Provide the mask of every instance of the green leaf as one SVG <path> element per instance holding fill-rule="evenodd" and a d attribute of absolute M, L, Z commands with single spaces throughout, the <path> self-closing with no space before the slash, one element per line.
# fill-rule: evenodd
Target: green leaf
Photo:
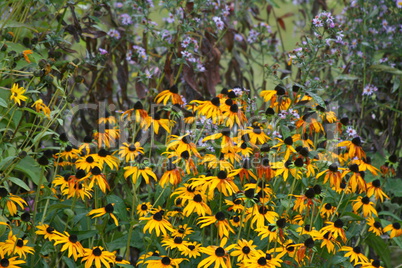
<path fill-rule="evenodd" d="M 376 64 L 377 65 L 372 65 L 368 68 L 375 72 L 385 72 L 392 73 L 398 75 L 402 75 L 402 70 L 397 69 L 389 66 L 388 65 Z"/>
<path fill-rule="evenodd" d="M 31 30 L 35 32 L 39 32 L 36 29 L 31 26 L 30 25 L 19 22 L 13 21 L 9 21 L 5 23 L 6 24 L 2 26 L 4 27 L 8 27 L 19 28 L 26 28 Z"/>
<path fill-rule="evenodd" d="M 396 215 L 391 212 L 387 211 L 381 211 L 377 214 L 381 215 L 390 216 L 394 218 L 399 221 L 402 221 L 402 219 Z"/>
<path fill-rule="evenodd" d="M 358 80 L 359 78 L 358 76 L 347 74 L 343 74 L 339 75 L 339 76 L 334 79 L 336 80 Z"/>
<path fill-rule="evenodd" d="M 305 90 L 305 93 L 308 93 L 318 104 L 319 105 L 323 107 L 326 107 L 325 103 L 322 98 L 315 93 L 312 92 L 308 90 Z"/>
<path fill-rule="evenodd" d="M 41 169 L 34 159 L 30 156 L 27 156 L 24 158 L 16 165 L 15 170 L 17 170 L 24 173 L 28 176 L 29 176 L 32 181 L 37 185 L 39 185 L 40 179 L 41 173 L 42 175 Z"/>
<path fill-rule="evenodd" d="M 385 263 L 385 267 L 391 267 L 390 258 L 390 251 L 387 245 L 383 240 L 382 238 L 371 233 L 370 232 L 365 240 L 365 242 L 372 248 L 373 248 L 377 255 L 380 256 L 381 260 Z"/>
<path fill-rule="evenodd" d="M 27 191 L 30 191 L 31 190 L 27 184 L 25 182 L 18 178 L 14 177 L 8 177 L 7 179 L 20 187 Z"/>
<path fill-rule="evenodd" d="M 62 258 L 64 262 L 68 267 L 69 268 L 76 268 L 76 266 L 75 262 L 71 259 L 65 256 L 62 257 Z"/>
<path fill-rule="evenodd" d="M 5 108 L 9 107 L 8 106 L 6 101 L 2 98 L 0 98 L 0 106 L 4 107 Z"/>

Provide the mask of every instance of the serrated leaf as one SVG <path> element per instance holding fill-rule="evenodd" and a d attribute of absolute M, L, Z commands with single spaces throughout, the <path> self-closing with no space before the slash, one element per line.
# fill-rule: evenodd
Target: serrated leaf
<path fill-rule="evenodd" d="M 15 167 L 15 170 L 17 170 L 24 173 L 37 185 L 39 185 L 40 178 L 41 174 L 42 174 L 41 169 L 36 162 L 31 156 L 27 156 L 21 160 Z"/>
<path fill-rule="evenodd" d="M 30 191 L 31 190 L 27 184 L 25 182 L 18 178 L 14 177 L 8 177 L 7 179 L 20 187 L 27 191 Z"/>

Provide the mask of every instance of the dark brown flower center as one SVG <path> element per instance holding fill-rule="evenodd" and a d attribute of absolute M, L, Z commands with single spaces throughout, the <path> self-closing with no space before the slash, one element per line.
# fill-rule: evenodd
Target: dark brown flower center
<path fill-rule="evenodd" d="M 107 204 L 105 207 L 105 211 L 108 213 L 113 213 L 114 209 L 114 206 L 111 204 Z"/>
<path fill-rule="evenodd" d="M 93 157 L 92 156 L 88 156 L 86 159 L 86 162 L 89 163 L 93 163 L 94 161 Z"/>
<path fill-rule="evenodd" d="M 361 252 L 361 250 L 359 246 L 357 246 L 353 248 L 353 250 L 356 254 L 360 254 Z"/>
<path fill-rule="evenodd" d="M 69 236 L 69 241 L 72 243 L 76 243 L 78 240 L 77 236 L 73 234 Z"/>
<path fill-rule="evenodd" d="M 97 248 L 93 249 L 92 254 L 93 252 L 93 255 L 98 257 L 102 255 L 102 250 L 100 248 L 96 247 Z"/>
<path fill-rule="evenodd" d="M 187 246 L 190 250 L 194 250 L 195 248 L 195 246 L 193 245 L 189 245 Z"/>
<path fill-rule="evenodd" d="M 91 173 L 96 176 L 101 174 L 101 171 L 99 167 L 95 166 L 95 167 L 91 169 Z"/>
<path fill-rule="evenodd" d="M 226 179 L 227 177 L 227 173 L 224 171 L 222 170 L 218 172 L 217 177 L 220 179 Z"/>
<path fill-rule="evenodd" d="M 369 198 L 366 196 L 361 199 L 361 200 L 363 204 L 368 205 L 370 202 L 370 198 Z"/>
<path fill-rule="evenodd" d="M 215 255 L 218 257 L 223 257 L 225 255 L 225 251 L 222 247 L 218 247 L 215 251 Z"/>
<path fill-rule="evenodd" d="M 161 261 L 162 263 L 162 264 L 166 265 L 170 265 L 171 261 L 169 257 L 163 257 Z"/>
<path fill-rule="evenodd" d="M 225 216 L 223 212 L 218 212 L 215 216 L 215 217 L 218 221 L 222 221 L 225 220 Z"/>
<path fill-rule="evenodd" d="M 332 172 L 337 172 L 338 170 L 338 166 L 334 163 L 330 165 L 328 169 Z"/>
<path fill-rule="evenodd" d="M 193 201 L 194 201 L 198 203 L 202 202 L 202 196 L 199 194 L 198 194 L 193 197 Z"/>
<path fill-rule="evenodd" d="M 245 254 L 249 254 L 251 250 L 250 247 L 246 246 L 245 245 L 242 249 L 242 252 Z"/>
<path fill-rule="evenodd" d="M 267 263 L 267 261 L 265 257 L 260 257 L 257 262 L 259 265 L 266 265 Z"/>
<path fill-rule="evenodd" d="M 293 144 L 293 140 L 291 136 L 290 136 L 286 138 L 285 137 L 284 143 L 287 145 L 292 145 Z"/>
<path fill-rule="evenodd" d="M 286 219 L 284 218 L 282 218 L 276 221 L 276 223 L 277 227 L 282 228 L 284 228 L 286 225 Z"/>
<path fill-rule="evenodd" d="M 3 267 L 8 267 L 9 265 L 10 264 L 8 259 L 6 258 L 4 258 L 0 260 L 0 265 Z"/>
<path fill-rule="evenodd" d="M 214 106 L 219 107 L 220 105 L 220 99 L 218 97 L 214 97 L 211 101 L 211 102 Z"/>
<path fill-rule="evenodd" d="M 153 215 L 153 219 L 157 221 L 161 221 L 162 219 L 162 214 L 159 212 L 158 212 Z"/>
<path fill-rule="evenodd" d="M 18 239 L 16 245 L 18 247 L 23 247 L 24 245 L 24 241 L 22 239 Z"/>
<path fill-rule="evenodd" d="M 174 243 L 177 244 L 182 244 L 183 240 L 182 237 L 175 237 L 174 239 Z"/>
<path fill-rule="evenodd" d="M 53 231 L 56 230 L 52 227 L 50 226 L 46 228 L 46 232 L 50 234 L 53 234 Z"/>
<path fill-rule="evenodd" d="M 399 230 L 401 227 L 400 223 L 396 222 L 392 224 L 393 228 L 397 230 Z"/>
<path fill-rule="evenodd" d="M 342 220 L 341 219 L 337 219 L 334 223 L 334 226 L 337 228 L 342 228 L 343 226 L 344 225 Z"/>
<path fill-rule="evenodd" d="M 327 210 L 331 210 L 332 209 L 332 205 L 330 203 L 326 203 L 325 206 L 326 211 Z"/>

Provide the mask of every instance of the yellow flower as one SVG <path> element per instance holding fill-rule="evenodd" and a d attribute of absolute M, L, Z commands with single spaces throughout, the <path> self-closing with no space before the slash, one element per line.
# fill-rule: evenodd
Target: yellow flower
<path fill-rule="evenodd" d="M 369 217 L 368 219 L 367 217 L 367 224 L 370 226 L 369 231 L 374 233 L 378 236 L 382 235 L 383 234 L 383 230 L 382 226 L 380 222 L 375 220 L 373 217 Z"/>
<path fill-rule="evenodd" d="M 345 255 L 343 256 L 348 257 L 350 257 L 351 262 L 355 265 L 359 262 L 368 262 L 368 258 L 361 253 L 361 248 L 358 246 L 351 248 L 353 247 L 346 246 L 342 246 L 344 247 L 341 247 L 340 251 L 346 251 Z"/>
<path fill-rule="evenodd" d="M 0 247 L 3 252 L 1 255 L 5 254 L 12 255 L 16 254 L 21 258 L 26 259 L 27 257 L 26 253 L 27 254 L 34 254 L 34 250 L 33 247 L 27 246 L 26 245 L 28 242 L 28 240 L 24 240 L 13 235 L 12 231 L 10 231 L 8 235 L 8 238 L 5 242 L 1 242 Z"/>
<path fill-rule="evenodd" d="M 144 263 L 148 265 L 145 267 L 152 268 L 172 268 L 174 267 L 179 268 L 179 264 L 183 261 L 188 259 L 179 258 L 173 259 L 175 258 L 170 258 L 166 256 L 161 256 L 161 258 L 159 259 L 153 260 L 149 260 Z"/>
<path fill-rule="evenodd" d="M 100 217 L 108 213 L 113 220 L 116 226 L 120 226 L 119 225 L 118 221 L 115 215 L 113 214 L 114 210 L 114 203 L 111 203 L 102 208 L 96 209 L 91 210 L 87 215 L 89 216 L 93 215 L 92 218 Z"/>
<path fill-rule="evenodd" d="M 10 100 L 14 101 L 15 104 L 21 105 L 21 101 L 25 101 L 29 98 L 28 97 L 23 95 L 26 91 L 23 87 L 19 87 L 17 83 L 14 83 L 11 89 L 11 93 Z"/>
<path fill-rule="evenodd" d="M 201 255 L 200 250 L 200 246 L 202 245 L 196 242 L 188 242 L 186 248 L 181 251 L 184 256 L 191 258 L 196 258 Z"/>
<path fill-rule="evenodd" d="M 63 244 L 63 245 L 60 251 L 63 252 L 67 250 L 68 250 L 68 257 L 74 256 L 73 257 L 75 261 L 79 258 L 77 257 L 82 257 L 84 254 L 84 249 L 80 242 L 78 240 L 77 236 L 73 234 L 70 235 L 69 233 L 65 231 L 64 234 L 56 231 L 54 232 L 59 236 L 57 237 L 56 237 L 54 245 Z"/>
<path fill-rule="evenodd" d="M 24 207 L 24 205 L 27 205 L 26 201 L 19 197 L 10 193 L 4 188 L 0 188 L 0 203 L 2 203 L 3 204 L 2 207 L 4 207 L 4 201 L 11 216 L 13 216 L 17 214 L 17 208 L 16 203 L 22 210 Z"/>
<path fill-rule="evenodd" d="M 176 85 L 173 85 L 170 89 L 162 91 L 155 97 L 154 101 L 158 104 L 162 102 L 165 106 L 169 100 L 170 99 L 172 100 L 172 104 L 176 104 L 183 105 L 184 103 L 181 97 L 178 93 L 178 89 Z"/>
<path fill-rule="evenodd" d="M 167 235 L 167 230 L 171 231 L 170 232 L 174 231 L 174 229 L 171 224 L 170 222 L 163 218 L 163 214 L 159 211 L 160 212 L 157 212 L 153 215 L 149 217 L 140 217 L 140 220 L 146 220 L 147 222 L 145 226 L 144 227 L 144 234 L 148 229 L 150 233 L 154 231 L 155 230 L 157 236 L 159 237 L 162 232 L 163 235 Z"/>
<path fill-rule="evenodd" d="M 358 196 L 358 198 L 354 200 L 351 201 L 354 202 L 353 207 L 355 214 L 362 206 L 363 216 L 366 217 L 372 216 L 372 214 L 376 215 L 377 216 L 378 215 L 376 210 L 374 206 L 375 206 L 373 202 L 371 202 L 369 197 L 365 196 L 366 197 Z"/>
<path fill-rule="evenodd" d="M 127 162 L 136 160 L 135 159 L 135 157 L 141 154 L 144 154 L 143 147 L 141 147 L 139 142 L 135 142 L 134 144 L 123 143 L 123 146 L 121 146 L 119 151 L 118 154 L 119 154 L 121 158 L 125 158 L 126 163 Z"/>
<path fill-rule="evenodd" d="M 36 112 L 39 113 L 41 110 L 49 119 L 50 117 L 50 108 L 45 104 L 44 104 L 42 99 L 38 99 L 40 100 L 35 101 L 31 107 L 35 107 Z"/>
<path fill-rule="evenodd" d="M 218 212 L 215 216 L 204 216 L 199 218 L 199 220 L 198 224 L 201 224 L 200 228 L 203 228 L 212 224 L 216 223 L 218 230 L 219 237 L 221 238 L 224 236 L 229 237 L 229 231 L 233 233 L 235 233 L 233 229 L 230 226 L 228 221 L 225 216 L 226 215 L 222 212 Z"/>
<path fill-rule="evenodd" d="M 387 225 L 383 230 L 385 232 L 391 231 L 390 235 L 390 239 L 391 238 L 397 237 L 402 235 L 402 231 L 401 226 L 399 222 L 395 222 L 395 223 Z"/>
<path fill-rule="evenodd" d="M 124 173 L 124 177 L 127 179 L 130 175 L 133 183 L 134 185 L 140 176 L 143 177 L 147 184 L 151 183 L 150 182 L 150 177 L 157 181 L 157 177 L 150 167 L 144 167 L 140 168 L 136 166 L 126 166 L 128 167 L 124 167 L 125 172 Z"/>
<path fill-rule="evenodd" d="M 232 245 L 225 247 L 225 246 L 227 242 L 227 238 L 225 236 L 221 241 L 219 246 L 210 246 L 203 248 L 201 248 L 201 252 L 208 255 L 208 257 L 203 259 L 198 265 L 197 268 L 204 267 L 209 267 L 214 264 L 214 268 L 232 268 L 230 260 L 229 251 L 236 245 Z"/>
<path fill-rule="evenodd" d="M 43 235 L 45 239 L 49 239 L 51 241 L 56 239 L 58 235 L 55 233 L 55 229 L 47 224 L 41 224 L 43 225 L 39 225 L 35 227 L 39 229 L 35 232 L 38 235 Z"/>
<path fill-rule="evenodd" d="M 93 249 L 84 248 L 84 255 L 81 262 L 85 262 L 85 268 L 91 268 L 93 264 L 94 264 L 96 268 L 101 268 L 103 263 L 104 267 L 111 268 L 110 263 L 113 263 L 115 255 L 113 253 L 103 250 L 103 247 L 99 246 L 98 247 L 94 247 Z"/>
<path fill-rule="evenodd" d="M 235 250 L 229 254 L 232 256 L 237 256 L 237 262 L 241 262 L 245 260 L 250 259 L 254 254 L 256 249 L 256 245 L 253 245 L 253 240 L 250 240 L 248 241 L 244 239 L 242 239 L 238 241 L 234 248 Z"/>
<path fill-rule="evenodd" d="M 23 260 L 17 260 L 17 257 L 8 258 L 4 257 L 0 260 L 0 268 L 20 268 L 20 266 L 17 266 L 17 265 L 25 263 L 25 261 Z"/>

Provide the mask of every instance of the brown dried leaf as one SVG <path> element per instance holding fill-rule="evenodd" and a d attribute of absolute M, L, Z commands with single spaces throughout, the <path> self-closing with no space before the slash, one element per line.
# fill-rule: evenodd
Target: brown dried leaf
<path fill-rule="evenodd" d="M 277 21 L 281 28 L 285 31 L 286 31 L 286 27 L 284 22 L 282 18 L 277 18 Z"/>
<path fill-rule="evenodd" d="M 183 74 L 183 78 L 190 87 L 196 91 L 198 91 L 199 90 L 196 82 L 195 75 L 195 74 L 192 67 L 191 67 L 186 64 L 184 64 L 182 74 Z"/>

